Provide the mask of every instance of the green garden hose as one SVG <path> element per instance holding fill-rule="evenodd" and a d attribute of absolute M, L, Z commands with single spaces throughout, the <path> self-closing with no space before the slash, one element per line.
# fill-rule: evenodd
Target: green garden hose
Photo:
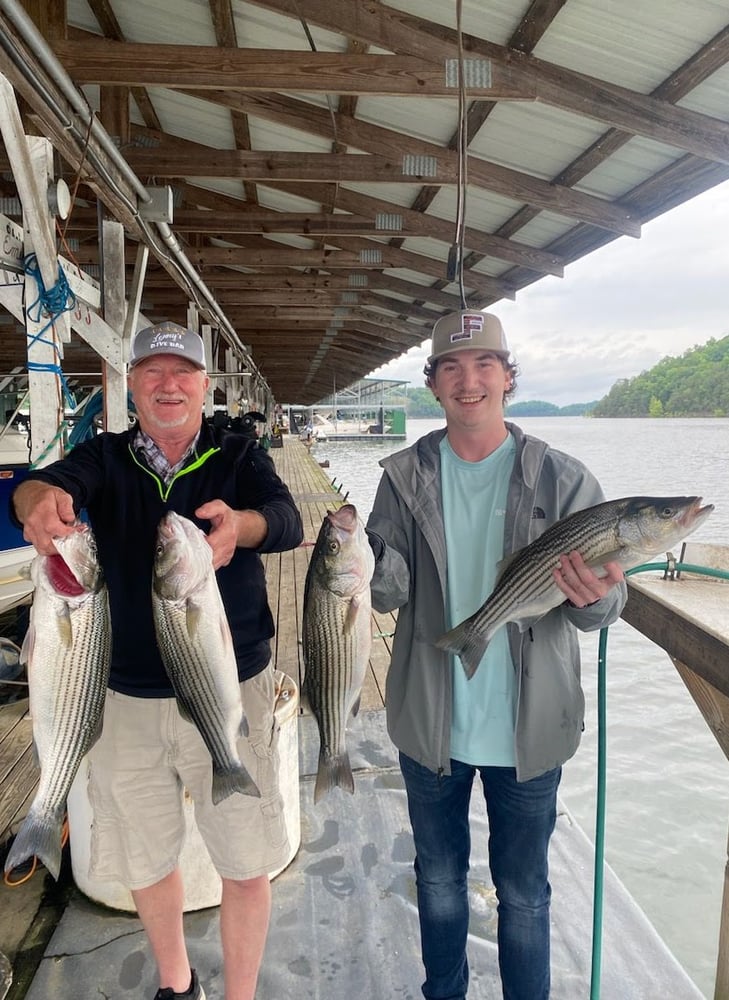
<path fill-rule="evenodd" d="M 599 1000 L 602 956 L 602 929 L 604 886 L 605 823 L 607 740 L 606 710 L 607 640 L 609 628 L 600 630 L 598 654 L 597 703 L 598 728 L 597 751 L 597 792 L 595 830 L 595 863 L 594 874 L 592 950 L 590 1000 Z M 672 563 L 666 562 L 643 564 L 626 571 L 626 576 L 648 571 L 682 571 L 729 580 L 729 572 L 685 563 Z"/>

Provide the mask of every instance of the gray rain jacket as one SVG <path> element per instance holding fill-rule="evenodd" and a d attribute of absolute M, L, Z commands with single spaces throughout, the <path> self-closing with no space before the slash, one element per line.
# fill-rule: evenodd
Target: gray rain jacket
<path fill-rule="evenodd" d="M 401 751 L 435 772 L 450 773 L 450 736 L 452 709 L 452 674 L 449 655 L 433 644 L 446 629 L 447 562 L 441 497 L 439 445 L 446 431 L 442 429 L 421 437 L 413 446 L 380 461 L 384 470 L 367 527 L 385 540 L 384 550 L 376 565 L 372 586 L 373 607 L 381 612 L 399 609 L 386 688 L 387 725 L 391 739 Z M 599 630 L 617 620 L 628 597 L 624 581 L 603 599 L 586 608 L 574 608 L 565 602 L 536 621 L 507 625 L 511 654 L 519 678 L 515 743 L 517 780 L 525 781 L 563 764 L 577 750 L 584 725 L 584 697 L 580 680 L 580 658 L 576 627 L 583 631 Z M 581 462 L 508 424 L 516 443 L 515 463 L 509 486 L 505 523 L 504 554 L 511 554 L 536 539 L 550 524 L 566 515 L 605 500 L 598 482 Z"/>

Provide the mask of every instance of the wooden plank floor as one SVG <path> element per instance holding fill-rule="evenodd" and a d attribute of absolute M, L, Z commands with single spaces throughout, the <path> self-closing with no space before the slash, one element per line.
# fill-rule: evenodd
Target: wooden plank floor
<path fill-rule="evenodd" d="M 294 551 L 264 556 L 269 599 L 276 627 L 273 651 L 275 667 L 293 678 L 299 687 L 303 672 L 301 632 L 305 578 L 314 543 L 327 510 L 335 509 L 345 502 L 346 486 L 337 488 L 298 438 L 283 436 L 283 448 L 273 448 L 269 453 L 273 459 L 278 473 L 289 487 L 301 513 L 304 529 L 304 544 Z M 361 698 L 361 710 L 384 708 L 385 679 L 389 661 L 395 618 L 393 614 L 381 615 L 373 611 L 372 620 L 373 640 L 370 660 Z"/>
<path fill-rule="evenodd" d="M 304 584 L 312 548 L 327 510 L 336 508 L 344 502 L 346 493 L 335 488 L 325 472 L 297 438 L 284 437 L 284 446 L 270 451 L 279 474 L 289 487 L 301 512 L 305 535 L 304 544 L 295 550 L 263 556 L 268 594 L 276 628 L 272 649 L 275 666 L 291 677 L 300 688 L 303 667 L 301 637 Z M 38 782 L 38 772 L 33 760 L 32 745 L 32 728 L 26 698 L 0 707 L 0 847 L 16 831 L 32 800 Z M 395 620 L 394 615 L 372 614 L 373 641 L 371 656 L 361 700 L 361 710 L 381 709 L 384 705 L 384 687 Z M 303 704 L 300 711 L 309 711 Z"/>
<path fill-rule="evenodd" d="M 0 845 L 16 831 L 32 800 L 38 781 L 38 770 L 33 759 L 32 742 L 32 724 L 27 710 L 29 701 L 25 698 L 0 707 Z"/>

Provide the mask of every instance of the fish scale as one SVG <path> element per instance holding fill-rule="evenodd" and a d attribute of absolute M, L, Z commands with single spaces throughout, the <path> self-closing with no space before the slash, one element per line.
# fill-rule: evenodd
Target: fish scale
<path fill-rule="evenodd" d="M 159 608 L 156 620 L 158 638 L 169 673 L 174 677 L 173 685 L 183 701 L 186 713 L 197 727 L 206 731 L 206 743 L 214 759 L 225 760 L 228 756 L 228 746 L 223 734 L 225 730 L 225 714 L 216 692 L 213 680 L 207 669 L 207 658 L 204 651 L 206 643 L 203 629 L 192 643 L 187 628 L 187 615 L 185 609 L 169 602 Z"/>
<path fill-rule="evenodd" d="M 582 521 L 577 522 L 558 539 L 552 534 L 547 538 L 543 535 L 533 542 L 527 555 L 525 550 L 521 550 L 507 568 L 514 580 L 514 586 L 511 592 L 503 590 L 490 609 L 494 612 L 505 606 L 510 599 L 524 600 L 559 590 L 547 571 L 558 567 L 560 556 L 575 550 L 579 551 L 587 565 L 596 566 L 605 560 L 604 536 L 606 524 L 610 524 L 612 520 L 600 515 L 593 523 Z M 529 562 L 529 573 L 519 578 L 519 570 Z"/>
<path fill-rule="evenodd" d="M 11 871 L 35 855 L 40 859 L 54 878 L 58 878 L 62 854 L 62 829 L 67 797 L 81 761 L 100 734 L 109 672 L 111 645 L 111 631 L 107 592 L 96 559 L 95 542 L 87 524 L 72 535 L 55 543 L 80 586 L 76 594 L 56 590 L 52 583 L 51 560 L 58 557 L 36 556 L 29 571 L 35 587 L 29 628 L 22 652 L 28 659 L 30 713 L 33 721 L 34 749 L 41 771 L 36 795 L 5 862 L 5 871 Z"/>
<path fill-rule="evenodd" d="M 316 716 L 321 718 L 323 739 L 322 751 L 326 756 L 339 755 L 344 751 L 344 732 L 337 722 L 339 718 L 348 716 L 356 700 L 350 692 L 360 689 L 364 677 L 353 678 L 353 666 L 355 655 L 355 643 L 343 633 L 346 614 L 346 608 L 343 601 L 334 599 L 325 593 L 321 599 L 317 649 L 312 653 L 307 669 L 311 669 L 312 675 L 321 677 L 322 682 L 319 686 L 311 685 L 307 689 L 312 710 Z M 328 664 L 341 663 L 340 669 L 328 669 Z M 338 736 L 338 743 L 332 743 Z"/>
<path fill-rule="evenodd" d="M 437 647 L 459 656 L 467 677 L 473 676 L 497 628 L 508 622 L 519 622 L 540 617 L 564 602 L 566 598 L 554 581 L 553 571 L 559 564 L 560 556 L 577 551 L 598 576 L 605 574 L 600 567 L 609 562 L 617 562 L 624 571 L 647 561 L 676 543 L 696 529 L 713 510 L 713 505 L 701 506 L 701 497 L 657 497 L 635 496 L 604 502 L 570 514 L 554 523 L 539 537 L 504 562 L 493 591 L 476 612 L 436 640 Z"/>

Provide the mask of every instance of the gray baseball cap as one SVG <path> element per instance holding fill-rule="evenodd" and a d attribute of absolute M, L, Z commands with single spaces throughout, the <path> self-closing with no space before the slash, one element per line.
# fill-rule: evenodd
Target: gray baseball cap
<path fill-rule="evenodd" d="M 202 338 L 196 332 L 169 321 L 140 330 L 132 341 L 129 363 L 130 369 L 144 359 L 157 355 L 171 354 L 184 358 L 202 370 L 206 369 L 204 346 Z"/>
<path fill-rule="evenodd" d="M 462 310 L 442 316 L 435 324 L 432 333 L 431 353 L 428 359 L 429 364 L 443 355 L 466 349 L 476 349 L 492 351 L 503 358 L 508 358 L 510 352 L 501 322 L 495 315 L 475 310 Z"/>

